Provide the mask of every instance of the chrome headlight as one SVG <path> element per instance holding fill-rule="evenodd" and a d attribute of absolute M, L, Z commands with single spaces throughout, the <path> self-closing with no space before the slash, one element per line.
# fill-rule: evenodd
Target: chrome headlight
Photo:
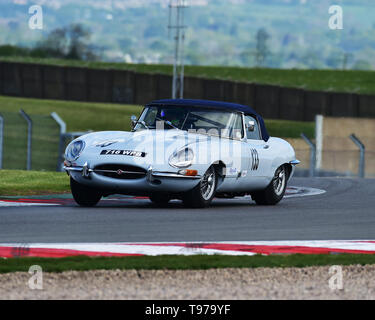
<path fill-rule="evenodd" d="M 85 147 L 85 142 L 81 140 L 77 140 L 69 145 L 66 150 L 65 155 L 66 160 L 71 161 L 78 159 L 82 152 Z"/>
<path fill-rule="evenodd" d="M 189 148 L 185 147 L 185 148 L 179 150 L 173 153 L 169 159 L 169 163 L 172 167 L 181 168 L 185 168 L 189 167 L 192 163 L 194 159 L 194 152 Z"/>

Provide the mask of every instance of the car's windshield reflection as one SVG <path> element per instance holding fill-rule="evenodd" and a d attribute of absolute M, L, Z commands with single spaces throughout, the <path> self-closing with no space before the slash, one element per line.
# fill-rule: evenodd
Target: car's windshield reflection
<path fill-rule="evenodd" d="M 217 135 L 237 139 L 242 137 L 242 118 L 240 113 L 200 108 L 186 108 L 167 106 L 169 107 L 157 107 L 151 106 L 145 108 L 140 117 L 137 124 L 134 129 L 135 131 L 149 129 L 175 129 L 187 131 L 193 131 L 204 134 Z"/>

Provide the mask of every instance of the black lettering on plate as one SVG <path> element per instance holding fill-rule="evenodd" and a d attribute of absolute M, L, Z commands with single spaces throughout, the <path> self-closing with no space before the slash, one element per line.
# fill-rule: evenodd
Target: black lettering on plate
<path fill-rule="evenodd" d="M 143 152 L 130 150 L 116 150 L 110 149 L 108 150 L 102 150 L 100 154 L 101 155 L 121 155 L 137 157 L 145 157 L 147 153 Z"/>

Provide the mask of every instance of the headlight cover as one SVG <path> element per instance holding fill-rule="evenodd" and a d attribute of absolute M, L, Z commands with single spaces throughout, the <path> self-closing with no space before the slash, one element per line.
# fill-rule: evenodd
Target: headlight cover
<path fill-rule="evenodd" d="M 169 163 L 172 167 L 179 168 L 185 168 L 189 167 L 192 163 L 194 159 L 194 152 L 189 148 L 185 147 L 185 148 L 179 150 L 173 153 L 169 159 Z"/>
<path fill-rule="evenodd" d="M 78 159 L 82 152 L 85 147 L 85 142 L 81 140 L 77 140 L 69 145 L 66 150 L 65 155 L 66 160 L 71 161 Z"/>

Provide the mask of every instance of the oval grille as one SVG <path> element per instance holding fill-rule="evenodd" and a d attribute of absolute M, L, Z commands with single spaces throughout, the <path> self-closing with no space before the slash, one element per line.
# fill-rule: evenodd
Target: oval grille
<path fill-rule="evenodd" d="M 145 177 L 147 172 L 146 170 L 140 167 L 128 165 L 118 164 L 106 164 L 104 165 L 100 165 L 94 168 L 94 172 L 97 174 L 116 179 L 139 179 Z"/>

